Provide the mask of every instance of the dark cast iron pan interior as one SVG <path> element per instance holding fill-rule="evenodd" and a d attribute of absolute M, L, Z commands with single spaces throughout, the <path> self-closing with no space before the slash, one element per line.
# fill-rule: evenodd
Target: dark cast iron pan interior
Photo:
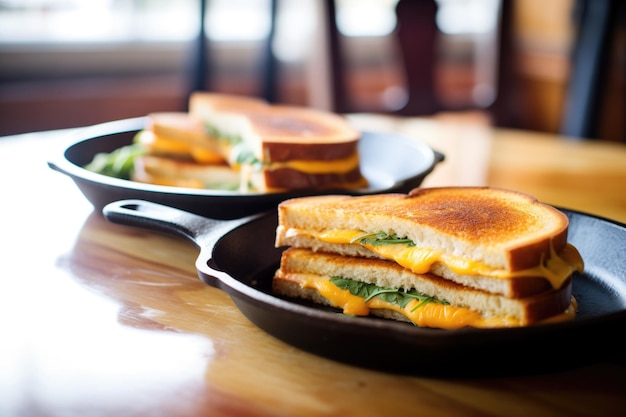
<path fill-rule="evenodd" d="M 113 222 L 183 236 L 192 240 L 200 250 L 196 263 L 199 277 L 206 283 L 226 291 L 249 320 L 271 335 L 291 345 L 320 356 L 352 365 L 396 373 L 444 377 L 478 377 L 550 372 L 584 365 L 607 358 L 623 350 L 619 334 L 626 324 L 626 225 L 606 219 L 564 209 L 570 220 L 569 241 L 579 249 L 585 261 L 585 273 L 574 275 L 573 292 L 579 304 L 577 318 L 570 322 L 512 329 L 473 329 L 445 330 L 422 328 L 409 324 L 367 317 L 363 318 L 343 315 L 332 309 L 280 298 L 271 293 L 272 274 L 278 266 L 282 248 L 274 248 L 274 241 L 277 218 L 276 210 L 236 220 L 214 220 L 173 208 L 140 200 L 127 200 L 110 203 L 103 210 L 104 217 Z"/>

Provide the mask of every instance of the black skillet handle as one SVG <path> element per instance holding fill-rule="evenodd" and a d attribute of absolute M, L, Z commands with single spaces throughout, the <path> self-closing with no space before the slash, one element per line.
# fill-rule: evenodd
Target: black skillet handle
<path fill-rule="evenodd" d="M 230 220 L 217 220 L 204 217 L 195 214 L 171 207 L 143 200 L 122 200 L 110 203 L 103 208 L 103 214 L 105 218 L 113 223 L 144 228 L 150 230 L 186 237 L 193 242 L 203 251 L 210 253 L 215 243 L 220 238 L 226 233 L 238 226 L 248 221 L 253 217 Z"/>

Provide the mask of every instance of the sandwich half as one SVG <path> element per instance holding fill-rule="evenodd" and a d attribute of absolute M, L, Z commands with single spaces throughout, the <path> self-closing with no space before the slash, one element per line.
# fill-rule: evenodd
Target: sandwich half
<path fill-rule="evenodd" d="M 562 212 L 525 194 L 507 190 L 482 187 L 417 188 L 408 194 L 391 194 L 353 197 L 333 195 L 291 199 L 280 204 L 276 245 L 298 248 L 296 256 L 291 249 L 284 252 L 280 268 L 273 279 L 276 294 L 322 301 L 356 315 L 344 303 L 347 296 L 353 306 L 359 296 L 372 314 L 408 320 L 420 326 L 445 328 L 472 327 L 519 327 L 552 320 L 565 320 L 574 317 L 576 304 L 571 294 L 572 273 L 583 271 L 583 262 L 577 250 L 567 242 L 568 219 Z M 379 295 L 361 297 L 371 291 L 383 294 L 416 292 L 430 301 L 419 307 L 414 305 L 408 310 L 380 306 Z M 427 305 L 439 312 L 434 315 L 447 318 L 435 322 L 414 313 Z M 363 292 L 363 285 L 371 285 L 370 290 Z M 293 261 L 295 256 L 309 263 Z"/>
<path fill-rule="evenodd" d="M 364 187 L 368 184 L 361 173 L 357 146 L 361 133 L 352 127 L 344 117 L 331 113 L 302 107 L 268 104 L 258 99 L 213 93 L 197 92 L 191 95 L 189 105 L 190 114 L 203 122 L 206 131 L 229 164 L 242 174 L 242 191 L 272 192 L 309 189 L 347 189 Z"/>
<path fill-rule="evenodd" d="M 162 185 L 204 189 L 219 189 L 234 190 L 238 188 L 240 183 L 240 175 L 228 165 L 213 140 L 205 133 L 202 123 L 187 113 L 181 112 L 159 112 L 146 115 L 146 127 L 135 136 L 135 143 L 144 150 L 134 158 L 134 163 L 131 179 L 139 182 Z"/>

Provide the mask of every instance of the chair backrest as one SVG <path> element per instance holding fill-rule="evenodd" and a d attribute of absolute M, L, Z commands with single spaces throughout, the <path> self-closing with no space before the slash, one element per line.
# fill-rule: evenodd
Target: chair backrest
<path fill-rule="evenodd" d="M 616 38 L 616 30 L 619 24 L 624 25 L 626 9 L 623 1 L 615 0 L 576 0 L 574 13 L 576 33 L 572 50 L 571 63 L 571 74 L 567 88 L 565 108 L 563 114 L 561 129 L 561 133 L 567 137 L 580 139 L 597 137 L 599 130 L 598 124 L 603 110 L 601 98 L 607 87 L 607 81 L 609 77 L 609 56 Z M 622 132 L 622 141 L 626 141 L 626 137 Z"/>
<path fill-rule="evenodd" d="M 438 2 L 434 0 L 399 0 L 396 6 L 397 29 L 394 34 L 398 47 L 406 81 L 407 101 L 403 107 L 394 112 L 411 116 L 430 115 L 438 112 L 454 110 L 474 110 L 479 109 L 489 111 L 494 125 L 515 127 L 516 121 L 512 103 L 515 87 L 513 71 L 514 44 L 512 40 L 512 0 L 500 0 L 494 44 L 496 48 L 493 54 L 495 61 L 495 95 L 493 101 L 486 105 L 473 104 L 462 107 L 450 107 L 440 100 L 437 88 L 436 75 L 438 58 L 437 41 L 440 31 L 437 24 Z M 350 107 L 349 92 L 347 88 L 345 64 L 343 60 L 345 56 L 342 46 L 337 25 L 334 0 L 324 0 L 326 6 L 325 23 L 329 31 L 329 48 L 332 82 L 334 111 L 347 113 L 355 109 Z"/>

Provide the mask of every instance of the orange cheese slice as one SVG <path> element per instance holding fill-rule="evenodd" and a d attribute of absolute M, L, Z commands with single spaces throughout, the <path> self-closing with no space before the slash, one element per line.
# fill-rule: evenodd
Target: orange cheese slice
<path fill-rule="evenodd" d="M 393 244 L 376 246 L 358 242 L 358 237 L 364 235 L 364 231 L 352 230 L 306 231 L 300 230 L 297 232 L 308 234 L 324 242 L 336 244 L 355 244 L 363 246 L 382 257 L 393 260 L 402 266 L 418 274 L 427 273 L 435 262 L 440 262 L 459 275 L 476 275 L 507 279 L 519 277 L 543 277 L 549 281 L 554 288 L 560 288 L 569 276 L 575 271 L 583 272 L 583 261 L 577 250 L 572 245 L 567 244 L 564 250 L 557 254 L 551 246 L 551 255 L 538 266 L 514 272 L 495 268 L 480 262 L 451 255 L 434 249 L 414 246 L 406 244 Z"/>
<path fill-rule="evenodd" d="M 161 135 L 155 135 L 152 131 L 144 130 L 137 135 L 138 142 L 148 147 L 156 152 L 191 156 L 196 162 L 206 164 L 217 163 L 221 163 L 225 160 L 221 155 L 209 148 Z"/>
<path fill-rule="evenodd" d="M 421 301 L 413 300 L 403 307 L 376 297 L 366 300 L 334 285 L 329 278 L 311 274 L 289 274 L 292 280 L 298 281 L 302 287 L 315 289 L 333 306 L 343 310 L 344 314 L 360 316 L 368 316 L 371 309 L 385 309 L 392 310 L 402 315 L 417 326 L 445 329 L 457 329 L 465 327 L 486 328 L 518 327 L 525 325 L 519 319 L 508 317 L 498 317 L 494 316 L 486 317 L 475 311 L 465 308 L 434 302 L 425 303 L 420 305 Z M 569 320 L 574 317 L 576 310 L 576 303 L 573 299 L 572 305 L 564 312 L 547 319 L 541 322 L 555 322 Z"/>

